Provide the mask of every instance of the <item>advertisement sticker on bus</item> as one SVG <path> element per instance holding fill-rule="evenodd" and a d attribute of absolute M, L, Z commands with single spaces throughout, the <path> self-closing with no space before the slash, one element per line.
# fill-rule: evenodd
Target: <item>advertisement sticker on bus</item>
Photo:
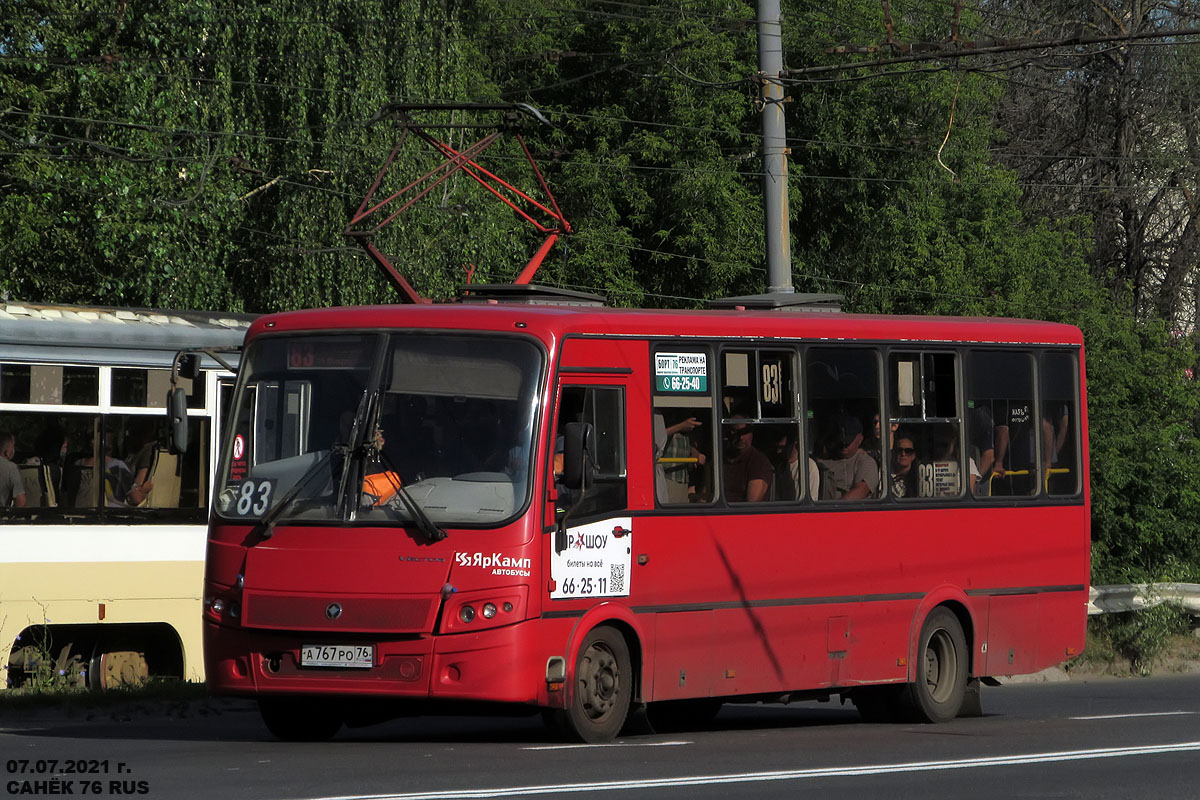
<path fill-rule="evenodd" d="M 655 355 L 656 390 L 660 392 L 707 392 L 707 355 L 703 353 L 672 353 L 660 352 Z"/>
<path fill-rule="evenodd" d="M 551 575 L 555 585 L 551 593 L 551 599 L 585 597 L 608 597 L 627 596 L 629 592 L 628 577 L 630 572 L 631 558 L 630 529 L 631 517 L 605 520 L 567 529 L 567 547 L 560 552 L 551 552 Z"/>
<path fill-rule="evenodd" d="M 455 564 L 460 567 L 474 567 L 486 570 L 493 575 L 499 575 L 521 577 L 530 577 L 532 565 L 531 558 L 513 557 L 505 556 L 499 553 L 467 552 L 457 552 L 455 556 Z"/>

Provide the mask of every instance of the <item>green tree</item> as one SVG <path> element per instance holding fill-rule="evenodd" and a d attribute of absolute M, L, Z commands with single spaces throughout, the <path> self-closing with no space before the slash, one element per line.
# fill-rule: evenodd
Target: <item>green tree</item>
<path fill-rule="evenodd" d="M 0 234 L 17 269 L 0 278 L 0 292 L 28 300 L 261 310 L 377 300 L 389 295 L 373 266 L 343 244 L 338 223 L 346 220 L 366 186 L 369 168 L 389 147 L 393 132 L 365 124 L 387 100 L 454 96 L 465 74 L 450 7 L 420 0 L 329 0 L 222 7 L 207 0 L 115 6 L 85 2 L 29 2 L 0 22 L 0 131 L 8 150 L 0 156 Z"/>

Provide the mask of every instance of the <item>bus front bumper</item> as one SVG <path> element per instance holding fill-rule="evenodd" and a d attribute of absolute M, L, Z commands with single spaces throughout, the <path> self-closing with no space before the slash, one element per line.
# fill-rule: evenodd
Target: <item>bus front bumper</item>
<path fill-rule="evenodd" d="M 328 634 L 285 633 L 234 629 L 206 621 L 204 633 L 205 664 L 209 689 L 217 694 L 243 696 L 285 694 L 365 696 L 441 700 L 474 700 L 505 703 L 546 705 L 545 673 L 547 656 L 531 645 L 536 619 L 517 624 L 475 633 L 397 638 L 352 636 L 328 642 Z M 300 648 L 315 644 L 370 644 L 374 649 L 373 665 L 368 668 L 305 667 L 300 664 Z"/>

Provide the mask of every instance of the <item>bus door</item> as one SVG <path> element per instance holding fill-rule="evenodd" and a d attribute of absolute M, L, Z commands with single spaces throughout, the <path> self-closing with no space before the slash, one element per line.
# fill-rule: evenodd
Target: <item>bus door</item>
<path fill-rule="evenodd" d="M 554 533 L 549 537 L 550 601 L 628 597 L 633 534 L 627 496 L 626 383 L 622 376 L 600 382 L 564 380 L 560 383 L 555 428 L 554 484 L 549 495 L 554 498 Z M 584 433 L 583 480 L 580 487 L 567 487 L 563 482 L 563 460 L 571 425 L 576 440 Z"/>

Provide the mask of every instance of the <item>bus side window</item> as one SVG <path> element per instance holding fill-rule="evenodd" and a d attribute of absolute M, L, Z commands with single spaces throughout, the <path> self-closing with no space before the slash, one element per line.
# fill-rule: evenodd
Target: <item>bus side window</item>
<path fill-rule="evenodd" d="M 652 441 L 647 449 L 654 461 L 655 495 L 659 505 L 676 505 L 711 502 L 714 496 L 714 439 L 718 428 L 711 390 L 712 357 L 708 350 L 674 344 L 662 345 L 654 354 L 654 384 L 652 388 Z"/>
<path fill-rule="evenodd" d="M 1034 358 L 1028 353 L 985 350 L 971 350 L 967 364 L 967 444 L 979 467 L 980 477 L 976 483 L 976 495 L 981 497 L 1030 496 L 1038 493 L 1038 465 L 1036 455 L 1039 449 L 1034 406 Z"/>
<path fill-rule="evenodd" d="M 794 502 L 804 497 L 808 485 L 801 455 L 803 444 L 799 413 L 796 354 L 794 350 L 777 348 L 726 349 L 721 352 L 721 457 L 722 495 L 726 502 Z"/>
<path fill-rule="evenodd" d="M 881 489 L 882 431 L 877 432 L 875 423 L 880 411 L 879 356 L 875 349 L 815 347 L 808 350 L 806 368 L 810 456 L 819 469 L 820 479 L 815 498 L 819 501 L 840 500 L 859 500 L 879 497 Z"/>
<path fill-rule="evenodd" d="M 555 443 L 565 437 L 567 423 L 582 422 L 591 425 L 590 449 L 587 453 L 585 488 L 577 490 L 559 486 L 559 509 L 571 508 L 572 519 L 625 509 L 627 505 L 626 474 L 624 390 L 620 387 L 564 386 L 561 391 L 559 410 L 555 428 Z M 562 468 L 557 452 L 554 460 L 555 484 L 559 483 Z"/>
<path fill-rule="evenodd" d="M 976 487 L 978 474 L 976 454 L 968 450 L 964 460 L 963 455 L 961 419 L 958 408 L 957 355 L 949 352 L 923 352 L 904 349 L 889 353 L 887 375 L 888 445 L 884 445 L 881 429 L 878 448 L 880 463 L 887 471 L 890 496 L 902 500 L 959 497 Z"/>
<path fill-rule="evenodd" d="M 1045 486 L 1047 494 L 1061 496 L 1076 495 L 1081 489 L 1081 475 L 1078 456 L 1078 434 L 1079 410 L 1077 385 L 1078 365 L 1073 353 L 1051 352 L 1043 356 L 1041 367 L 1041 412 L 1043 420 L 1044 452 L 1043 462 L 1046 468 Z"/>

